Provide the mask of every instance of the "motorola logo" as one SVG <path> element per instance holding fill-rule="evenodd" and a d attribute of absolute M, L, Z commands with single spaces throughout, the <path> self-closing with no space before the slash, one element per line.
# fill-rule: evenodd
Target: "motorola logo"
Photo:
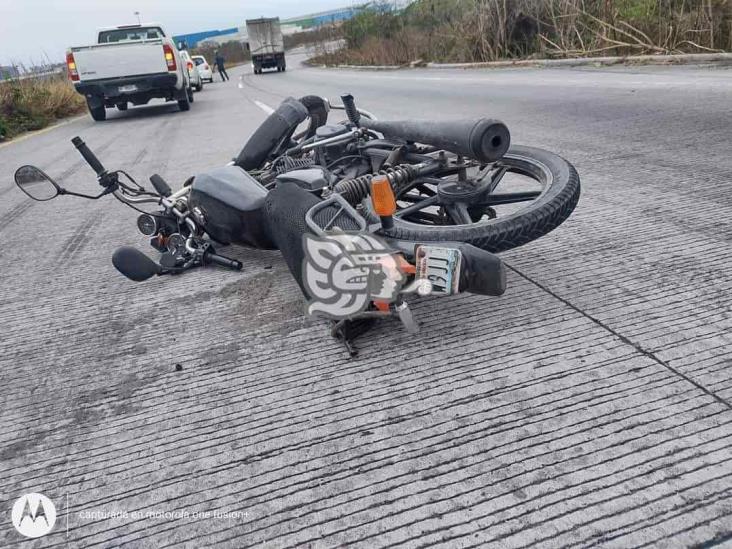
<path fill-rule="evenodd" d="M 43 536 L 49 533 L 52 529 L 56 520 L 56 510 L 52 501 L 44 495 L 39 493 L 29 493 L 22 496 L 15 501 L 12 510 L 12 522 L 17 531 L 24 536 L 31 538 L 35 538 Z"/>

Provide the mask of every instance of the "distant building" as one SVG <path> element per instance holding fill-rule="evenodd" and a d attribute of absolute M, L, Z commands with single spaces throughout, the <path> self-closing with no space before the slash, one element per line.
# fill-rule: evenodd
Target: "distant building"
<path fill-rule="evenodd" d="M 247 41 L 247 36 L 246 27 L 239 27 L 237 28 L 229 29 L 226 33 L 209 37 L 198 43 L 204 45 L 208 44 L 217 45 L 232 41 L 245 42 Z"/>
<path fill-rule="evenodd" d="M 337 24 L 353 17 L 357 14 L 373 5 L 375 3 L 369 2 L 361 5 L 335 9 L 281 20 L 281 26 L 283 34 L 290 34 L 304 31 L 325 25 Z M 230 41 L 247 42 L 246 26 L 242 26 L 219 30 L 213 30 L 177 35 L 173 37 L 176 43 L 185 42 L 188 48 L 193 48 L 199 45 L 209 44 L 220 44 Z M 396 6 L 408 5 L 412 0 L 400 0 L 392 5 Z M 268 14 L 273 16 L 277 14 Z"/>
<path fill-rule="evenodd" d="M 336 9 L 287 19 L 281 21 L 283 34 L 291 34 L 296 32 L 300 32 L 326 25 L 333 25 L 350 19 L 362 11 L 370 6 L 370 4 L 364 4 L 362 5 Z"/>
<path fill-rule="evenodd" d="M 4 80 L 19 77 L 20 73 L 16 66 L 4 66 L 0 65 L 0 80 Z"/>
<path fill-rule="evenodd" d="M 200 42 L 210 42 L 221 43 L 233 40 L 245 41 L 246 37 L 246 32 L 245 27 L 243 38 L 241 34 L 241 29 L 237 27 L 227 29 L 204 31 L 186 34 L 176 35 L 173 38 L 176 43 L 185 42 L 188 48 L 196 47 Z"/>

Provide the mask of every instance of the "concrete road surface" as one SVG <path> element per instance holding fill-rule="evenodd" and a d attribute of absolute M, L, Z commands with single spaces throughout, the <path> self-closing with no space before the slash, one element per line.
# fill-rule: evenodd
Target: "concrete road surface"
<path fill-rule="evenodd" d="M 0 332 L 2 507 L 0 546 L 43 547 L 427 547 L 707 547 L 732 544 L 732 70 L 702 67 L 463 71 L 360 72 L 303 68 L 291 57 L 288 72 L 253 76 L 249 67 L 231 70 L 231 82 L 206 85 L 187 114 L 168 104 L 134 108 L 96 124 L 88 116 L 0 148 Z M 117 245 L 147 246 L 135 228 L 136 214 L 110 198 L 91 202 L 65 197 L 35 204 L 13 187 L 11 174 L 21 164 L 34 163 L 76 191 L 94 192 L 96 180 L 68 140 L 80 134 L 109 168 L 124 168 L 144 182 L 156 171 L 177 187 L 190 175 L 229 160 L 279 99 L 311 93 L 331 96 L 352 92 L 360 104 L 383 118 L 493 115 L 510 125 L 514 142 L 548 148 L 573 161 L 582 177 L 583 195 L 574 216 L 549 236 L 503 255 L 510 267 L 508 292 L 500 299 L 466 295 L 414 304 L 423 331 L 415 337 L 389 322 L 359 340 L 360 358 L 350 361 L 322 323 L 305 318 L 300 295 L 277 252 L 226 250 L 245 262 L 241 274 L 210 269 L 135 284 L 119 276 L 109 260 Z M 56 506 L 57 520 L 49 535 L 26 543 L 10 522 L 11 504 L 28 491 L 46 494 Z"/>

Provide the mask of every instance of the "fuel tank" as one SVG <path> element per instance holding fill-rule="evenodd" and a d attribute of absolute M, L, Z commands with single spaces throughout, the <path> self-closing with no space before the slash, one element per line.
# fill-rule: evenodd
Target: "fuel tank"
<path fill-rule="evenodd" d="M 268 192 L 263 186 L 245 171 L 237 166 L 224 166 L 196 175 L 192 184 L 189 199 L 189 208 L 199 210 L 203 217 L 205 231 L 214 240 L 224 244 L 236 244 L 267 249 L 276 248 L 270 239 L 264 217 L 263 204 Z"/>

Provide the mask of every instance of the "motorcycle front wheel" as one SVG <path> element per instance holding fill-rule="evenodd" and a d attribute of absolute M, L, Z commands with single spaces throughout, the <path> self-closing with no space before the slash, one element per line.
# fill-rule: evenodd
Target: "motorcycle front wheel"
<path fill-rule="evenodd" d="M 563 158 L 553 153 L 536 148 L 516 145 L 511 147 L 504 157 L 493 165 L 482 168 L 491 171 L 492 180 L 489 191 L 474 192 L 469 175 L 465 184 L 457 175 L 440 178 L 427 178 L 419 180 L 397 196 L 398 209 L 394 219 L 394 227 L 388 231 L 388 235 L 395 238 L 420 242 L 454 241 L 465 242 L 490 252 L 496 253 L 520 246 L 547 234 L 567 219 L 577 205 L 580 194 L 580 180 L 575 168 Z M 363 204 L 369 209 L 370 199 Z"/>

